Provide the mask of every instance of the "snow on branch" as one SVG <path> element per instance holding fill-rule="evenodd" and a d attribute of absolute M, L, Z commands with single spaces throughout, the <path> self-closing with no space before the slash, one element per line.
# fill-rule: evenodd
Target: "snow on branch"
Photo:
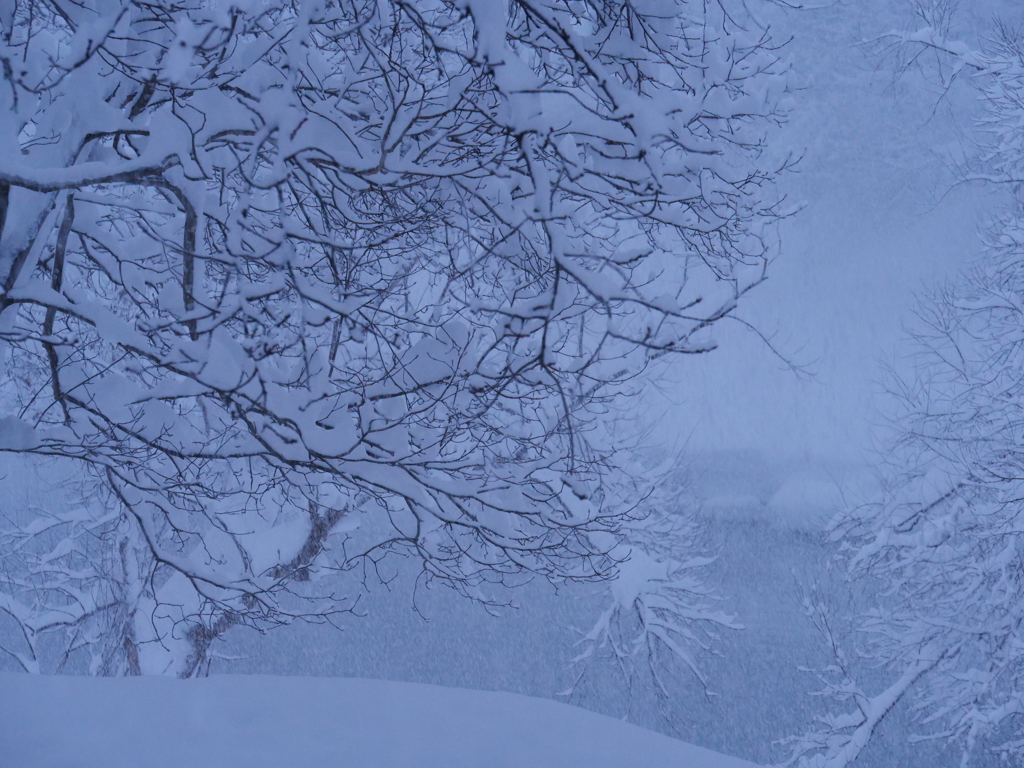
<path fill-rule="evenodd" d="M 711 329 L 762 279 L 777 247 L 775 225 L 785 210 L 773 182 L 790 162 L 775 140 L 787 111 L 788 70 L 770 36 L 740 6 L 684 0 L 515 0 L 511 3 L 330 0 L 243 3 L 19 0 L 1 21 L 0 148 L 0 448 L 69 460 L 96 483 L 95 494 L 120 515 L 85 553 L 72 581 L 97 605 L 115 605 L 65 646 L 95 648 L 95 671 L 200 673 L 218 636 L 240 623 L 262 629 L 300 619 L 327 620 L 352 604 L 335 593 L 337 574 L 373 571 L 382 558 L 398 553 L 419 559 L 426 577 L 485 600 L 488 583 L 518 584 L 532 576 L 593 582 L 617 575 L 633 503 L 616 490 L 618 440 L 600 426 L 655 361 L 711 349 Z M 667 617 L 691 583 L 683 559 L 665 572 L 659 596 L 644 603 L 648 637 L 674 649 L 685 629 Z M 50 575 L 1 587 L 9 595 L 47 594 L 38 611 L 65 607 Z M 52 541 L 30 551 L 44 560 Z"/>

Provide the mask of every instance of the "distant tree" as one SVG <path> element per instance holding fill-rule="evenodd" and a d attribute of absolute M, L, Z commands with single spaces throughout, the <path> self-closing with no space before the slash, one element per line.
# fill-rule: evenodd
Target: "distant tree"
<path fill-rule="evenodd" d="M 302 618 L 322 620 L 349 606 L 322 577 L 334 571 L 371 572 L 389 552 L 419 558 L 425 576 L 487 601 L 485 586 L 539 575 L 554 580 L 608 580 L 630 553 L 628 526 L 644 496 L 616 470 L 617 433 L 606 417 L 651 362 L 710 350 L 708 331 L 765 277 L 780 209 L 773 181 L 788 161 L 766 151 L 770 127 L 781 119 L 787 75 L 768 32 L 755 25 L 741 3 L 676 0 L 151 0 L 6 0 L 0 3 L 0 345 L 0 450 L 72 460 L 97 480 L 83 506 L 11 522 L 2 538 L 0 610 L 16 621 L 25 642 L 7 649 L 28 671 L 43 669 L 45 635 L 59 654 L 91 653 L 93 673 L 197 675 L 208 666 L 211 643 L 235 624 L 263 629 Z"/>
<path fill-rule="evenodd" d="M 1024 759 L 1024 357 L 1024 40 L 1019 31 L 1002 25 L 982 51 L 947 38 L 950 4 L 922 7 L 927 26 L 894 41 L 905 63 L 920 62 L 923 52 L 939 56 L 927 65 L 944 89 L 966 73 L 982 100 L 983 111 L 973 141 L 978 153 L 958 172 L 963 181 L 997 182 L 1007 191 L 1011 205 L 985 228 L 984 253 L 954 284 L 930 294 L 921 304 L 906 366 L 893 377 L 893 437 L 882 473 L 884 491 L 878 502 L 844 512 L 833 525 L 843 544 L 850 578 L 876 604 L 857 622 L 864 660 L 851 657 L 825 611 L 815 611 L 835 651 L 836 663 L 823 673 L 824 692 L 845 710 L 822 718 L 817 728 L 796 740 L 792 763 L 819 768 L 853 765 L 888 713 L 903 700 L 925 738 L 944 740 L 962 752 L 965 766 L 982 753 L 998 755 L 1010 765 Z M 889 680 L 876 694 L 866 693 L 863 675 Z M 865 673 L 865 661 L 877 666 Z"/>

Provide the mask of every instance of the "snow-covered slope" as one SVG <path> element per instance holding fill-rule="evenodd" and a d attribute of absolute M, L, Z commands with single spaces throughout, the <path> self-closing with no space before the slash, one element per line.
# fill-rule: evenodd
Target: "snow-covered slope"
<path fill-rule="evenodd" d="M 283 767 L 447 768 L 754 768 L 754 764 L 697 747 L 635 726 L 559 703 L 513 694 L 463 690 L 426 685 L 356 679 L 247 676 L 221 676 L 185 681 L 158 677 L 109 679 L 1 674 L 0 679 L 0 767 L 5 768 L 273 768 Z"/>

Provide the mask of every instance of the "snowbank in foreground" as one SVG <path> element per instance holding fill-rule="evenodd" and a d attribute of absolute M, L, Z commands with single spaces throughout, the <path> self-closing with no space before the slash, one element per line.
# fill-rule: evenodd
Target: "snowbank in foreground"
<path fill-rule="evenodd" d="M 634 768 L 753 768 L 753 764 L 684 743 L 626 723 L 558 703 L 514 694 L 463 690 L 428 685 L 357 679 L 253 676 L 222 676 L 186 681 L 158 677 L 115 679 L 0 674 L 0 766 L 14 768 L 277 768 L 285 766 L 381 768 Z"/>

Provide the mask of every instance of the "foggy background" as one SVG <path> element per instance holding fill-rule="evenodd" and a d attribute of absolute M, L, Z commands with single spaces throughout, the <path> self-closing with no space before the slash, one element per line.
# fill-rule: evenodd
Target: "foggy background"
<path fill-rule="evenodd" d="M 590 671 L 570 702 L 731 754 L 766 763 L 786 756 L 774 740 L 800 732 L 821 703 L 808 695 L 817 681 L 797 668 L 829 662 L 800 600 L 813 586 L 846 601 L 840 574 L 830 573 L 823 526 L 839 504 L 853 503 L 871 490 L 871 461 L 885 403 L 882 364 L 899 360 L 902 334 L 917 294 L 953 275 L 979 251 L 977 226 L 998 199 L 989 189 L 953 187 L 947 158 L 956 157 L 976 104 L 969 88 L 955 88 L 941 99 L 912 72 L 895 82 L 890 64 L 860 42 L 913 24 L 909 2 L 860 0 L 795 11 L 776 8 L 767 15 L 779 39 L 793 37 L 787 49 L 800 83 L 786 135 L 801 163 L 783 182 L 791 203 L 803 207 L 781 226 L 782 252 L 766 281 L 743 302 L 739 315 L 769 337 L 774 348 L 801 372 L 794 372 L 759 337 L 737 322 L 716 330 L 720 350 L 682 361 L 651 387 L 635 413 L 650 425 L 649 447 L 680 455 L 689 500 L 707 521 L 706 548 L 719 555 L 708 577 L 744 630 L 722 632 L 714 654 L 702 659 L 709 690 L 680 668 L 668 700 L 629 686 L 611 665 Z M 262 636 L 239 628 L 221 646 L 212 672 L 373 677 L 557 697 L 573 680 L 573 644 L 593 622 L 600 603 L 597 586 L 560 589 L 536 582 L 509 595 L 519 607 L 492 614 L 442 589 L 423 589 L 399 566 L 390 585 L 373 584 L 338 631 L 330 627 L 294 626 Z M 896 712 L 857 765 L 954 765 L 957 756 L 904 745 L 900 712 Z M 3 458 L 0 506 L 61 504 L 44 472 Z M 1017 3 L 984 1 L 962 6 L 957 34 L 970 40 L 972 29 L 987 29 L 992 17 L 1020 18 Z M 0 657 L 0 671 L 14 671 L 11 661 Z"/>

